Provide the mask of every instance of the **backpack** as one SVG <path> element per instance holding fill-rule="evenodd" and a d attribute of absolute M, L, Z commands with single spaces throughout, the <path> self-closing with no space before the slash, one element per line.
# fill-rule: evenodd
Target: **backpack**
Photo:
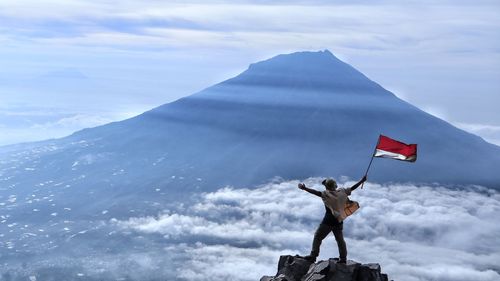
<path fill-rule="evenodd" d="M 350 199 L 348 196 L 346 204 L 344 208 L 344 211 L 346 215 L 346 217 L 351 215 L 357 210 L 361 207 L 360 206 L 358 202 L 350 200 Z"/>

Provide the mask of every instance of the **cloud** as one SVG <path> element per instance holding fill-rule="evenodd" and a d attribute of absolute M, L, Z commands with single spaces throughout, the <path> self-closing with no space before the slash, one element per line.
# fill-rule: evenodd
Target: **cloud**
<path fill-rule="evenodd" d="M 431 106 L 423 106 L 422 109 L 426 112 L 436 117 L 444 120 L 448 120 L 449 115 L 446 109 L 441 107 Z"/>
<path fill-rule="evenodd" d="M 399 280 L 495 280 L 500 277 L 500 267 L 496 264 L 500 257 L 500 248 L 496 235 L 500 231 L 500 227 L 496 222 L 500 212 L 500 194 L 493 190 L 479 187 L 457 190 L 434 186 L 384 185 L 367 183 L 364 189 L 355 191 L 351 198 L 360 202 L 362 208 L 345 222 L 345 232 L 350 258 L 363 262 L 379 262 L 392 279 Z M 238 189 L 227 187 L 212 193 L 204 193 L 195 204 L 175 211 L 169 210 L 155 217 L 139 217 L 126 220 L 114 220 L 113 224 L 123 230 L 130 230 L 151 235 L 158 233 L 168 240 L 181 241 L 192 241 L 183 248 L 190 266 L 179 273 L 181 277 L 203 280 L 255 280 L 266 274 L 273 274 L 279 254 L 308 253 L 315 228 L 323 215 L 324 209 L 319 198 L 300 191 L 296 187 L 298 180 L 265 185 L 255 189 Z M 337 251 L 333 238 L 329 237 L 323 244 L 321 258 L 336 257 Z M 257 260 L 260 271 L 254 270 L 243 276 L 239 275 L 241 271 L 251 267 Z M 319 179 L 306 180 L 308 185 L 320 190 Z"/>
<path fill-rule="evenodd" d="M 463 32 L 457 34 L 456 29 L 474 30 L 478 27 L 493 35 L 495 29 L 483 28 L 489 26 L 496 26 L 495 21 L 488 20 L 497 16 L 492 10 L 481 7 L 463 6 L 454 2 L 436 6 L 430 2 L 424 4 L 413 2 L 408 6 L 389 4 L 382 0 L 375 4 L 360 0 L 353 5 L 335 4 L 325 1 L 319 1 L 324 5 L 305 5 L 300 1 L 282 1 L 271 6 L 261 2 L 243 1 L 239 3 L 220 1 L 214 3 L 198 2 L 185 3 L 149 1 L 138 3 L 131 1 L 121 2 L 118 6 L 110 2 L 93 3 L 88 1 L 49 2 L 42 5 L 35 1 L 7 2 L 5 8 L 0 10 L 0 16 L 6 24 L 5 32 L 15 41 L 22 38 L 49 45 L 73 45 L 122 47 L 172 47 L 189 46 L 198 48 L 216 45 L 222 48 L 256 48 L 284 46 L 302 49 L 308 46 L 315 49 L 330 46 L 359 49 L 409 49 L 420 52 L 430 45 L 443 49 L 450 48 L 463 49 L 469 38 L 482 34 Z M 424 5 L 429 8 L 425 14 L 415 13 L 416 7 Z M 474 44 L 473 49 L 495 47 Z"/>
<path fill-rule="evenodd" d="M 198 242 L 195 246 L 187 249 L 187 254 L 192 258 L 187 262 L 185 267 L 177 270 L 178 277 L 187 280 L 257 280 L 262 276 L 258 276 L 260 272 L 272 272 L 276 267 L 276 262 L 280 256 L 280 251 L 266 247 L 250 248 L 242 248 L 225 245 L 206 245 Z M 251 279 L 247 276 L 256 276 L 257 278 Z"/>
<path fill-rule="evenodd" d="M 287 245 L 296 247 L 308 242 L 310 233 L 304 232 L 304 223 L 297 223 L 297 219 L 311 219 L 321 215 L 322 207 L 314 204 L 312 198 L 297 198 L 279 201 L 282 192 L 296 193 L 296 191 L 288 185 L 274 184 L 275 188 L 263 190 L 236 190 L 224 188 L 214 193 L 205 194 L 205 200 L 192 206 L 188 214 L 181 214 L 168 212 L 157 217 L 132 218 L 126 221 L 114 221 L 119 227 L 128 228 L 147 233 L 159 233 L 168 238 L 176 239 L 186 236 L 196 236 L 200 241 L 207 238 L 214 239 L 227 243 L 277 246 Z M 270 196 L 278 200 L 272 202 L 268 201 Z M 274 221 L 280 221 L 279 227 L 273 224 Z M 248 194 L 252 195 L 249 202 Z M 241 206 L 241 202 L 247 203 Z"/>
<path fill-rule="evenodd" d="M 76 131 L 86 128 L 94 127 L 106 124 L 116 120 L 121 120 L 132 117 L 140 112 L 128 112 L 124 111 L 99 113 L 101 112 L 72 113 L 60 108 L 47 108 L 23 106 L 13 106 L 12 108 L 4 107 L 0 107 L 0 145 L 5 145 L 17 143 L 43 140 L 58 137 L 64 137 Z"/>
<path fill-rule="evenodd" d="M 485 140 L 489 142 L 500 146 L 500 126 L 480 124 L 460 123 L 454 123 L 456 126 L 471 133 L 476 134 L 484 138 Z"/>
<path fill-rule="evenodd" d="M 50 276 L 59 280 L 78 275 L 101 280 L 257 280 L 264 275 L 273 275 L 280 255 L 307 254 L 310 250 L 313 234 L 324 213 L 324 207 L 320 199 L 297 188 L 298 180 L 281 182 L 276 181 L 253 188 L 224 187 L 213 192 L 201 193 L 170 205 L 155 215 L 139 209 L 116 218 L 92 216 L 90 221 L 83 219 L 88 214 L 75 215 L 75 221 L 52 221 L 46 225 L 24 225 L 10 217 L 11 213 L 3 214 L 0 226 L 16 232 L 5 231 L 4 242 L 0 246 L 7 251 L 22 251 L 18 260 L 14 254 L 6 260 L 9 265 L 0 269 L 0 274 L 10 273 L 13 280 L 25 280 L 30 276 Z M 477 186 L 458 189 L 423 185 L 382 185 L 366 182 L 364 189 L 355 190 L 350 198 L 361 203 L 361 208 L 344 223 L 344 231 L 350 259 L 365 263 L 380 263 L 383 271 L 393 280 L 459 280 L 497 280 L 500 276 L 500 247 L 497 236 L 500 231 L 497 221 L 500 214 L 500 192 Z M 331 234 L 322 244 L 320 259 L 338 256 L 335 240 Z M 10 195 L 2 200 L 9 210 L 29 199 Z M 321 190 L 320 178 L 305 179 L 307 186 Z M 36 259 L 24 266 L 26 253 L 36 255 Z M 355 183 L 340 178 L 341 186 L 349 186 Z M 84 156 L 80 162 L 97 160 Z M 39 205 L 40 212 L 53 213 Z"/>
<path fill-rule="evenodd" d="M 73 131 L 75 127 L 78 128 L 87 128 L 94 127 L 108 123 L 112 122 L 112 119 L 111 119 L 96 115 L 76 114 L 71 116 L 60 119 L 53 122 L 49 122 L 41 124 L 34 124 L 31 129 L 54 129 L 69 128 Z"/>

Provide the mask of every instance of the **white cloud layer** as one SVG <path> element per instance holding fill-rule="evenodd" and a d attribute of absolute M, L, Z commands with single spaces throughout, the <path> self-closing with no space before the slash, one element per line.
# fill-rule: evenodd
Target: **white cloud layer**
<path fill-rule="evenodd" d="M 500 126 L 489 125 L 479 124 L 457 123 L 456 126 L 471 133 L 481 136 L 484 139 L 489 142 L 500 146 Z"/>
<path fill-rule="evenodd" d="M 497 238 L 500 228 L 498 221 L 500 214 L 500 194 L 494 190 L 478 187 L 462 190 L 434 186 L 382 185 L 367 183 L 364 189 L 355 190 L 351 198 L 360 202 L 362 208 L 345 222 L 344 231 L 348 246 L 349 258 L 365 263 L 377 261 L 393 280 L 498 280 L 500 276 L 500 245 Z M 191 280 L 257 280 L 263 275 L 273 275 L 279 255 L 309 252 L 314 230 L 325 212 L 321 200 L 296 188 L 298 181 L 273 183 L 254 189 L 223 188 L 215 192 L 202 194 L 196 204 L 176 210 L 168 210 L 156 217 L 139 217 L 121 221 L 113 220 L 114 224 L 124 231 L 132 230 L 145 235 L 162 234 L 167 241 L 191 241 L 178 247 L 172 246 L 165 251 L 186 253 L 188 266 L 178 270 L 178 276 Z M 338 256 L 333 236 L 329 236 L 324 242 L 320 258 L 325 258 Z M 319 183 L 322 179 L 313 178 L 306 181 L 308 185 L 321 190 Z"/>
<path fill-rule="evenodd" d="M 200 2 L 183 3 L 154 1 L 122 1 L 119 5 L 106 1 L 98 3 L 87 1 L 53 1 L 40 3 L 36 1 L 9 1 L 0 3 L 0 17 L 4 19 L 6 36 L 14 44 L 20 43 L 18 38 L 24 38 L 42 45 L 133 47 L 178 47 L 198 49 L 202 47 L 268 49 L 272 48 L 315 49 L 333 45 L 344 48 L 353 48 L 359 51 L 372 49 L 397 51 L 408 50 L 425 53 L 429 50 L 444 52 L 477 49 L 486 52 L 494 51 L 497 40 L 480 40 L 471 45 L 470 39 L 479 35 L 466 32 L 457 33 L 456 29 L 472 30 L 479 27 L 484 34 L 495 34 L 494 28 L 499 26 L 495 9 L 486 9 L 482 6 L 463 5 L 457 2 L 434 5 L 432 1 L 407 5 L 396 5 L 382 2 L 374 5 L 368 2 L 360 2 L 349 5 L 326 2 L 321 5 L 305 5 L 292 1 L 284 1 L 275 5 L 267 5 L 260 2 L 239 3 L 220 1 L 214 3 Z M 415 13 L 418 8 L 426 8 L 426 13 Z"/>
<path fill-rule="evenodd" d="M 54 138 L 67 136 L 76 131 L 86 128 L 91 128 L 109 123 L 117 119 L 117 114 L 104 116 L 98 114 L 64 113 L 36 111 L 0 111 L 0 139 L 0 146 L 22 142 L 26 142 L 39 141 Z M 134 113 L 128 116 L 124 114 L 118 119 L 125 119 L 129 117 L 133 117 Z"/>

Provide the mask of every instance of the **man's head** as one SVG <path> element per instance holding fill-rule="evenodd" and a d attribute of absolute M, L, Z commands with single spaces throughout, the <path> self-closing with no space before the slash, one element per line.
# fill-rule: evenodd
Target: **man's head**
<path fill-rule="evenodd" d="M 331 190 L 332 191 L 336 190 L 337 186 L 337 184 L 335 180 L 329 178 L 322 181 L 323 186 L 324 185 L 327 190 Z"/>

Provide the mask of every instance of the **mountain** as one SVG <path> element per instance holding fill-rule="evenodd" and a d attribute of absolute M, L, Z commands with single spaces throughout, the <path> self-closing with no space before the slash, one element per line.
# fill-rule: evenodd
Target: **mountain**
<path fill-rule="evenodd" d="M 500 148 L 455 127 L 403 101 L 327 51 L 319 52 L 302 52 L 278 56 L 252 65 L 240 75 L 185 98 L 159 107 L 129 120 L 77 133 L 68 139 L 76 141 L 100 138 L 101 152 L 112 153 L 114 162 L 118 161 L 128 170 L 148 180 L 169 184 L 173 182 L 164 177 L 175 175 L 184 177 L 188 186 L 197 185 L 193 179 L 202 178 L 205 189 L 228 184 L 242 186 L 261 183 L 277 176 L 284 178 L 302 178 L 312 176 L 347 176 L 358 179 L 364 173 L 379 134 L 384 134 L 403 141 L 419 144 L 419 160 L 413 164 L 376 158 L 370 174 L 370 180 L 385 182 L 391 181 L 434 182 L 461 184 L 480 184 L 494 186 L 500 184 L 500 176 L 493 167 L 500 163 Z M 152 166 L 161 156 L 168 160 Z"/>
<path fill-rule="evenodd" d="M 134 203 L 158 197 L 158 192 L 164 193 L 167 198 L 174 199 L 187 193 L 212 190 L 227 185 L 245 187 L 263 183 L 277 177 L 288 179 L 299 179 L 313 176 L 334 177 L 347 176 L 357 180 L 363 175 L 379 135 L 384 134 L 402 141 L 419 145 L 419 157 L 415 164 L 383 159 L 375 159 L 368 180 L 379 182 L 401 182 L 467 184 L 476 184 L 499 187 L 500 175 L 495 169 L 500 165 L 500 148 L 455 127 L 423 111 L 400 99 L 327 51 L 315 52 L 301 52 L 278 56 L 252 65 L 240 75 L 215 85 L 195 94 L 161 106 L 130 119 L 80 131 L 66 138 L 33 144 L 0 148 L 0 170 L 5 191 L 14 189 L 21 194 L 31 194 L 35 189 L 43 193 L 50 189 L 53 195 L 63 197 L 65 201 L 88 208 L 98 204 L 119 206 L 119 199 Z"/>

